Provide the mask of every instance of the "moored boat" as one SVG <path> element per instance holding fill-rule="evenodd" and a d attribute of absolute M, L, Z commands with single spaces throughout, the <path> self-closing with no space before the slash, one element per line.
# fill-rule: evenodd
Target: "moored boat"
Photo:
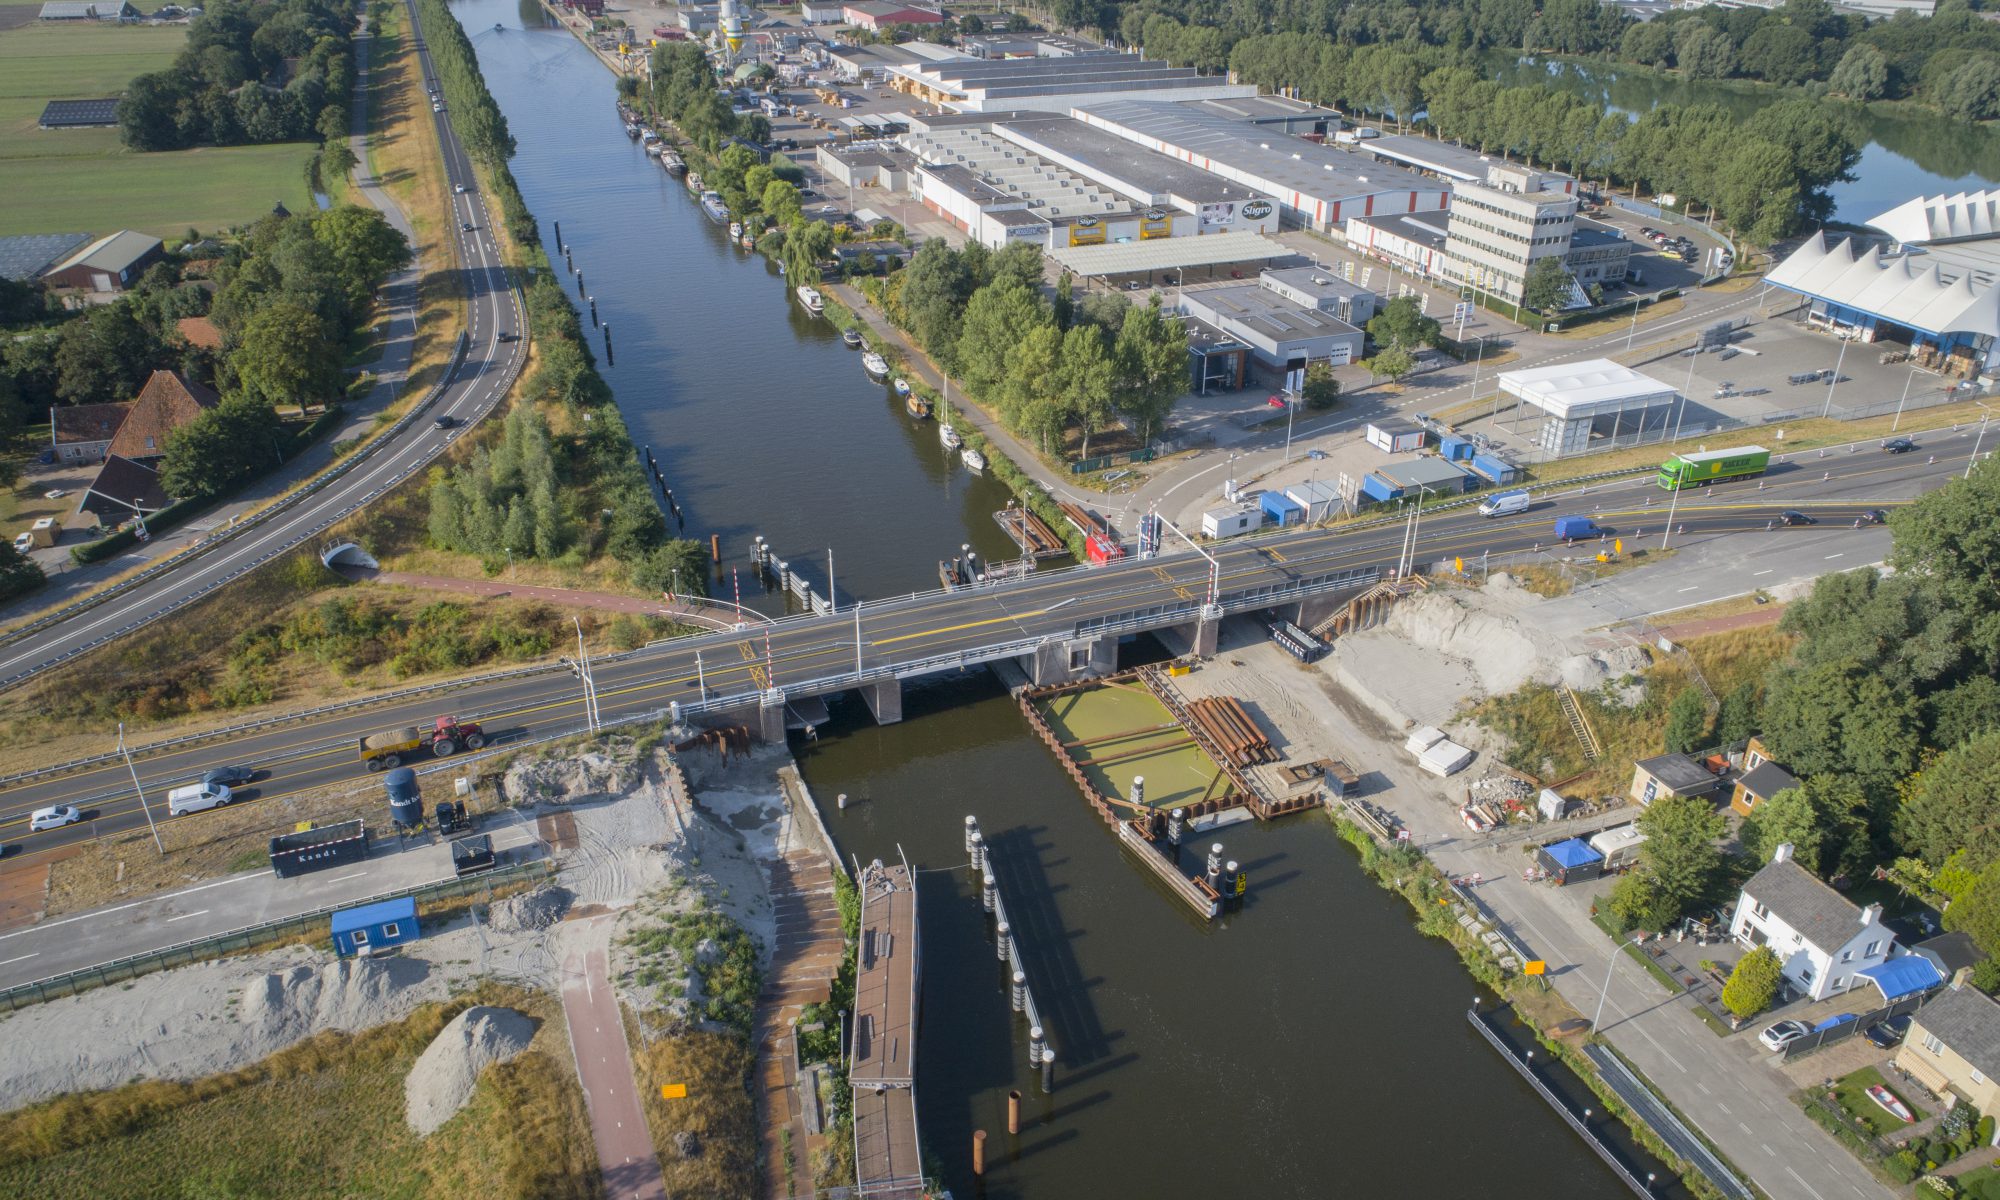
<path fill-rule="evenodd" d="M 889 369 L 887 361 L 880 354 L 872 351 L 863 355 L 862 363 L 866 372 L 871 376 L 879 380 L 887 376 Z"/>
<path fill-rule="evenodd" d="M 1905 1103 L 1886 1087 L 1881 1085 L 1871 1085 L 1865 1089 L 1869 1098 L 1880 1107 L 1905 1123 L 1914 1123 L 1915 1119 L 1911 1111 Z"/>
<path fill-rule="evenodd" d="M 713 220 L 719 223 L 728 221 L 728 211 L 722 198 L 718 192 L 710 190 L 702 193 L 700 203 L 706 214 Z"/>
<path fill-rule="evenodd" d="M 962 439 L 953 425 L 947 421 L 939 425 L 939 434 L 941 442 L 947 451 L 957 450 L 962 445 Z"/>
<path fill-rule="evenodd" d="M 743 225 L 739 222 L 731 222 L 729 226 L 729 234 L 733 239 L 742 237 L 744 230 Z"/>
<path fill-rule="evenodd" d="M 928 418 L 931 414 L 931 402 L 925 397 L 914 393 L 910 393 L 905 396 L 906 412 L 912 417 L 920 420 Z"/>
<path fill-rule="evenodd" d="M 802 305 L 809 312 L 816 315 L 823 313 L 824 303 L 822 295 L 814 288 L 808 285 L 801 285 L 795 289 L 795 294 Z"/>
<path fill-rule="evenodd" d="M 858 330 L 850 328 L 843 331 L 842 338 L 845 345 L 850 348 L 859 348 L 863 343 L 863 338 Z"/>
<path fill-rule="evenodd" d="M 629 138 L 636 140 L 640 137 L 640 131 L 638 126 L 634 123 L 628 122 L 625 126 L 625 131 Z"/>
<path fill-rule="evenodd" d="M 981 473 L 987 468 L 987 461 L 985 457 L 977 448 L 970 446 L 965 446 L 961 452 L 961 460 L 968 469 L 976 473 Z"/>
<path fill-rule="evenodd" d="M 908 398 L 912 393 L 912 387 L 905 379 L 898 377 L 892 381 L 892 388 L 899 397 Z"/>
<path fill-rule="evenodd" d="M 663 149 L 660 158 L 661 166 L 671 174 L 680 174 L 686 170 L 685 160 L 676 151 L 669 149 Z"/>

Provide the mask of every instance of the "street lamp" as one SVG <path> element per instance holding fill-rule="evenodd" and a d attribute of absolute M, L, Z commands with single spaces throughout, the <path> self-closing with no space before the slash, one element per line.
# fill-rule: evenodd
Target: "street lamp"
<path fill-rule="evenodd" d="M 1634 301 L 1634 309 L 1631 324 L 1625 349 L 1629 350 L 1636 335 L 1636 327 L 1643 296 L 1635 294 Z"/>
<path fill-rule="evenodd" d="M 592 668 L 587 653 L 579 617 L 573 614 L 573 622 L 576 628 L 578 644 L 577 673 L 583 685 L 587 724 L 592 733 L 599 731 L 601 726 Z"/>
<path fill-rule="evenodd" d="M 1844 363 L 1844 353 L 1851 339 L 1843 337 L 1832 378 L 1829 384 L 1826 402 L 1822 414 L 1823 419 L 1829 414 L 1835 390 L 1840 380 L 1841 367 Z"/>
<path fill-rule="evenodd" d="M 164 859 L 164 848 L 145 797 L 130 754 L 125 742 L 123 722 L 118 724 L 118 748 L 128 767 L 135 791 L 145 815 L 159 854 Z"/>
<path fill-rule="evenodd" d="M 1984 412 L 1979 431 L 1963 477 L 1969 479 L 1973 466 L 1977 461 L 1980 447 L 1983 442 L 1983 437 L 1992 409 L 1984 403 L 1976 402 Z"/>
<path fill-rule="evenodd" d="M 1399 557 L 1397 574 L 1399 578 L 1407 572 L 1413 573 L 1415 565 L 1422 504 L 1425 494 L 1433 494 L 1433 490 L 1420 483 L 1416 485 L 1419 491 L 1419 497 L 1412 514 L 1409 533 L 1406 539 L 1406 549 L 1404 555 Z M 1407 569 L 1404 564 L 1406 557 L 1408 561 Z"/>
<path fill-rule="evenodd" d="M 1913 367 L 1910 371 L 1892 423 L 1892 434 L 1896 432 L 1899 426 L 1902 413 L 1918 370 Z"/>
<path fill-rule="evenodd" d="M 1601 1016 L 1608 994 L 1608 989 L 1614 967 L 1622 950 L 1627 946 L 1637 944 L 1639 938 L 1635 937 L 1624 940 L 1615 950 L 1607 964 L 1607 971 L 1600 993 L 1600 1000 L 1592 1020 L 1592 1032 L 1600 1032 Z"/>

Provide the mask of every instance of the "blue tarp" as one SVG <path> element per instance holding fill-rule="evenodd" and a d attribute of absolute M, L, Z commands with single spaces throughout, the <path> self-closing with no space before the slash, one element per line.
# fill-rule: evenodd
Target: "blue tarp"
<path fill-rule="evenodd" d="M 1603 856 L 1581 839 L 1571 839 L 1544 848 L 1544 853 L 1565 870 L 1570 870 L 1602 861 Z"/>
<path fill-rule="evenodd" d="M 1826 1019 L 1814 1025 L 1811 1029 L 1816 1032 L 1836 1027 L 1842 1024 L 1858 1020 L 1858 1015 L 1851 1013 L 1837 1015 Z"/>
<path fill-rule="evenodd" d="M 1878 986 L 1887 1004 L 1935 988 L 1945 981 L 1934 964 L 1922 955 L 1908 954 L 1856 972 L 1857 978 L 1864 978 Z"/>

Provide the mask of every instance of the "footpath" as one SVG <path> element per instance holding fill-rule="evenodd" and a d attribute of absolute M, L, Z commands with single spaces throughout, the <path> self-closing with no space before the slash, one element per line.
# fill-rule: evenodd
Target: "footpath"
<path fill-rule="evenodd" d="M 207 513 L 112 558 L 82 566 L 75 565 L 65 545 L 38 557 L 49 574 L 49 584 L 0 609 L 0 625 L 29 619 L 76 601 L 120 576 L 191 549 L 217 530 L 226 530 L 240 520 L 272 505 L 334 464 L 333 444 L 366 436 L 376 425 L 376 416 L 392 405 L 409 377 L 415 338 L 419 270 L 413 266 L 390 277 L 377 299 L 377 321 L 371 335 L 380 352 L 366 369 L 376 382 L 361 399 L 342 401 L 348 420 L 276 471 L 257 479 Z M 410 220 L 372 172 L 367 147 L 371 39 L 365 21 L 355 40 L 358 70 L 350 116 L 349 142 L 357 160 L 353 189 L 394 227 L 415 242 Z"/>
<path fill-rule="evenodd" d="M 571 950 L 563 963 L 561 995 L 573 1053 L 584 1094 L 608 1200 L 667 1200 L 664 1180 L 638 1096 L 620 1006 L 608 974 L 607 946 L 612 918 L 609 914 L 589 919 L 596 944 Z"/>

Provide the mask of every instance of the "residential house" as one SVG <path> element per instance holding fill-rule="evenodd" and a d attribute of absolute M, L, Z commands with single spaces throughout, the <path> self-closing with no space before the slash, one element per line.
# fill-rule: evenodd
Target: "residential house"
<path fill-rule="evenodd" d="M 141 233 L 125 230 L 96 240 L 77 250 L 48 269 L 42 277 L 46 285 L 53 288 L 69 288 L 95 292 L 120 292 L 135 284 L 148 267 L 165 258 L 161 239 Z"/>
<path fill-rule="evenodd" d="M 130 403 L 51 406 L 52 449 L 57 462 L 64 465 L 98 463 L 105 459 L 114 436 L 131 407 Z"/>
<path fill-rule="evenodd" d="M 1946 932 L 1917 943 L 1910 948 L 1912 953 L 1924 957 L 1934 965 L 1942 978 L 1955 984 L 1964 980 L 1979 963 L 1986 961 L 1987 956 L 1979 950 L 1969 935 L 1963 932 Z"/>
<path fill-rule="evenodd" d="M 135 400 L 109 447 L 109 453 L 136 461 L 154 460 L 164 455 L 168 435 L 219 403 L 219 396 L 213 390 L 194 382 L 178 371 L 157 370 L 153 372 Z"/>
<path fill-rule="evenodd" d="M 1757 806 L 1782 791 L 1798 787 L 1799 781 L 1775 763 L 1765 759 L 1735 780 L 1730 799 L 1730 808 L 1741 816 L 1749 816 Z"/>
<path fill-rule="evenodd" d="M 1793 861 L 1791 843 L 1780 844 L 1767 864 L 1744 885 L 1731 924 L 1731 935 L 1744 944 L 1770 947 L 1780 959 L 1784 979 L 1799 993 L 1816 1001 L 1868 982 L 1855 973 L 1888 960 L 1896 951 L 1895 934 L 1883 924 L 1881 904 L 1859 908 Z"/>
<path fill-rule="evenodd" d="M 1972 987 L 1962 985 L 1947 990 L 1915 1013 L 1913 1022 L 1893 1062 L 1934 1093 L 1969 1101 L 1982 1112 L 1993 1112 L 2000 1102 L 2000 1033 L 2000 1004 Z"/>
<path fill-rule="evenodd" d="M 1709 795 L 1716 787 L 1718 780 L 1704 766 L 1683 754 L 1666 754 L 1635 763 L 1635 773 L 1629 790 L 1630 798 L 1642 805 L 1648 805 L 1661 796 Z"/>
<path fill-rule="evenodd" d="M 79 506 L 80 511 L 91 513 L 103 526 L 114 527 L 134 517 L 142 517 L 160 511 L 173 502 L 161 486 L 156 467 L 116 455 L 109 456 L 87 489 Z"/>

